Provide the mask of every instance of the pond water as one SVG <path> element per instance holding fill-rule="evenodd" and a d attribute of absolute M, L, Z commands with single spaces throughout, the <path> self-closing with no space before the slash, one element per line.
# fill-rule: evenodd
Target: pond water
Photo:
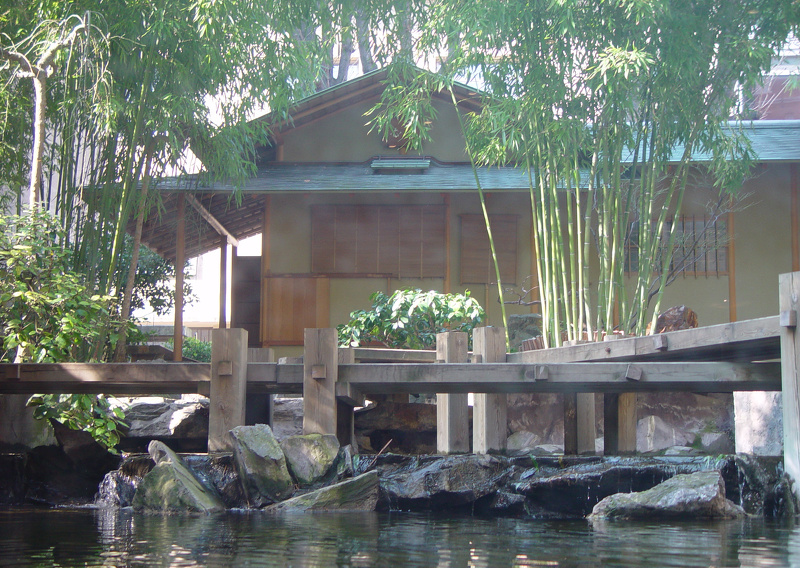
<path fill-rule="evenodd" d="M 793 522 L 757 519 L 723 522 L 644 523 L 618 522 L 594 526 L 585 521 L 552 521 L 521 519 L 489 519 L 404 513 L 300 514 L 276 516 L 258 512 L 235 511 L 208 517 L 139 515 L 127 510 L 17 508 L 0 510 L 0 566 L 118 566 L 123 567 L 178 566 L 385 567 L 468 567 L 595 566 L 618 567 L 753 567 L 800 566 L 800 526 Z"/>

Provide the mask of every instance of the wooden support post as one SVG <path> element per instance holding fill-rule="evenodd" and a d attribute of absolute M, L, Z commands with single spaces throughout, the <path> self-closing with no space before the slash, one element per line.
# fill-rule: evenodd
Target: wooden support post
<path fill-rule="evenodd" d="M 220 304 L 218 328 L 222 329 L 227 328 L 227 290 L 228 248 L 227 237 L 223 236 L 220 237 L 220 289 L 219 300 Z"/>
<path fill-rule="evenodd" d="M 564 455 L 587 454 L 595 453 L 596 424 L 595 411 L 595 393 L 564 393 Z"/>
<path fill-rule="evenodd" d="M 228 433 L 233 427 L 245 425 L 245 414 L 247 371 L 247 351 L 248 335 L 245 329 L 213 329 L 212 334 L 212 352 L 208 444 L 208 453 L 231 451 Z"/>
<path fill-rule="evenodd" d="M 466 393 L 443 394 L 439 393 L 437 397 L 437 451 L 444 454 L 469 452 L 469 428 L 468 397 Z M 468 335 L 463 332 L 446 332 L 437 334 L 437 362 L 446 363 L 468 363 Z"/>
<path fill-rule="evenodd" d="M 304 358 L 303 393 L 304 405 L 303 428 L 304 434 L 337 434 L 337 405 L 335 389 L 338 376 L 338 361 L 337 332 L 335 328 L 314 328 L 304 330 Z"/>
<path fill-rule="evenodd" d="M 257 393 L 246 396 L 245 425 L 266 424 L 273 426 L 273 405 L 274 395 L 267 393 Z M 248 362 L 274 362 L 274 350 L 269 348 L 248 348 Z"/>
<path fill-rule="evenodd" d="M 618 401 L 618 454 L 632 454 L 636 452 L 636 437 L 637 417 L 636 406 L 638 397 L 637 393 L 620 393 Z"/>
<path fill-rule="evenodd" d="M 796 495 L 800 496 L 800 334 L 795 326 L 787 326 L 780 329 L 781 357 L 784 461 L 784 469 L 793 482 L 792 486 Z M 779 309 L 781 314 L 800 311 L 800 271 L 779 275 Z"/>
<path fill-rule="evenodd" d="M 503 393 L 474 393 L 473 420 L 473 453 L 479 454 L 505 450 L 507 438 L 507 395 Z M 473 352 L 479 362 L 494 363 L 506 361 L 505 333 L 503 328 L 495 327 L 480 327 L 473 330 Z"/>
<path fill-rule="evenodd" d="M 346 383 L 337 382 L 335 386 L 336 388 L 337 412 L 337 429 L 336 434 L 341 446 L 351 445 L 356 453 L 358 450 L 358 445 L 355 437 L 354 426 L 354 406 L 363 406 L 365 403 L 363 396 L 350 385 Z M 338 348 L 338 364 L 355 364 L 355 351 L 351 348 Z"/>
<path fill-rule="evenodd" d="M 577 407 L 577 393 L 564 393 L 563 398 L 564 404 L 563 409 L 564 431 L 564 455 L 576 455 L 578 452 L 578 430 L 577 426 L 578 422 Z"/>
<path fill-rule="evenodd" d="M 174 318 L 173 335 L 173 361 L 182 361 L 183 334 L 184 284 L 185 244 L 185 197 L 183 193 L 179 193 L 177 197 L 177 218 L 176 241 L 175 278 Z"/>
<path fill-rule="evenodd" d="M 577 454 L 595 454 L 595 443 L 597 432 L 596 424 L 595 401 L 595 393 L 577 393 L 576 398 L 576 402 L 577 430 L 576 434 Z"/>
<path fill-rule="evenodd" d="M 617 455 L 619 450 L 619 438 L 618 434 L 619 426 L 619 408 L 618 410 L 619 393 L 604 393 L 604 413 L 603 417 L 604 423 L 604 455 Z"/>
<path fill-rule="evenodd" d="M 636 407 L 637 397 L 636 393 L 605 393 L 604 398 L 604 455 L 614 455 L 636 453 L 636 430 L 637 420 Z"/>

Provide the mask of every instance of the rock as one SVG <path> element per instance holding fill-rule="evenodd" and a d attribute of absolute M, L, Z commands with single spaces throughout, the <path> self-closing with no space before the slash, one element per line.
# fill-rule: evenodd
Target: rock
<path fill-rule="evenodd" d="M 783 456 L 783 431 L 782 392 L 734 392 L 735 434 L 736 453 L 749 454 L 763 456 Z"/>
<path fill-rule="evenodd" d="M 354 462 L 354 456 L 356 456 L 352 445 L 349 444 L 339 449 L 339 455 L 336 462 L 337 474 L 337 480 L 341 480 L 348 477 L 354 477 L 356 474 L 356 465 Z"/>
<path fill-rule="evenodd" d="M 556 444 L 541 444 L 531 449 L 531 454 L 537 456 L 552 455 L 563 454 L 564 452 L 563 446 Z"/>
<path fill-rule="evenodd" d="M 114 470 L 105 475 L 98 488 L 98 493 L 94 503 L 103 507 L 129 507 L 132 503 L 137 489 L 141 481 L 142 477 L 132 477 L 123 473 L 122 470 Z"/>
<path fill-rule="evenodd" d="M 439 509 L 468 505 L 488 495 L 494 494 L 509 474 L 507 461 L 488 455 L 466 455 L 460 456 L 437 457 L 427 460 L 413 459 L 410 465 L 383 474 L 381 478 L 381 492 L 388 505 L 405 509 Z"/>
<path fill-rule="evenodd" d="M 24 498 L 25 484 L 25 472 L 27 456 L 21 453 L 14 454 L 0 454 L 0 505 L 13 505 L 21 504 Z"/>
<path fill-rule="evenodd" d="M 429 404 L 417 404 L 383 401 L 354 412 L 354 426 L 359 445 L 363 449 L 378 452 L 390 441 L 388 448 L 392 451 L 413 454 L 430 454 L 436 452 L 436 406 Z"/>
<path fill-rule="evenodd" d="M 291 436 L 281 442 L 280 447 L 284 454 L 289 471 L 296 482 L 302 487 L 312 485 L 322 480 L 330 471 L 336 461 L 340 449 L 338 440 L 335 435 L 310 434 L 309 435 Z"/>
<path fill-rule="evenodd" d="M 651 415 L 640 419 L 637 424 L 637 431 L 636 435 L 637 443 L 637 452 L 644 453 L 658 451 L 674 446 L 687 446 L 694 440 L 695 436 L 681 428 L 671 425 L 666 422 L 660 417 Z"/>
<path fill-rule="evenodd" d="M 531 432 L 525 431 L 519 431 L 511 434 L 507 439 L 507 449 L 509 452 L 524 451 L 530 450 L 540 442 L 539 436 Z"/>
<path fill-rule="evenodd" d="M 236 467 L 233 456 L 229 454 L 192 454 L 184 457 L 184 462 L 206 486 L 213 488 L 227 508 L 241 508 L 246 507 L 247 503 L 244 492 Z"/>
<path fill-rule="evenodd" d="M 564 435 L 563 422 L 564 413 L 563 406 L 564 397 L 560 394 L 546 393 L 519 393 L 508 395 L 507 418 L 509 431 L 513 433 L 525 431 L 535 433 L 539 438 L 539 444 L 562 444 Z"/>
<path fill-rule="evenodd" d="M 700 449 L 707 454 L 712 455 L 726 455 L 735 453 L 735 447 L 733 442 L 728 434 L 723 432 L 711 432 L 701 434 L 699 438 Z"/>
<path fill-rule="evenodd" d="M 270 506 L 264 510 L 271 512 L 320 511 L 374 511 L 378 500 L 379 485 L 377 472 L 373 470 L 356 477 L 304 494 Z"/>
<path fill-rule="evenodd" d="M 284 499 L 291 495 L 293 488 L 293 481 L 286 465 L 286 460 L 279 444 L 268 425 L 259 424 L 252 426 L 239 426 L 230 431 L 232 442 L 234 459 L 247 502 L 252 507 L 261 507 Z"/>
<path fill-rule="evenodd" d="M 225 506 L 216 494 L 208 487 L 204 486 L 201 482 L 185 464 L 181 458 L 160 441 L 153 441 L 149 446 L 151 456 L 156 463 L 155 467 L 144 476 L 135 493 L 132 503 L 134 510 L 160 512 L 179 512 L 184 511 L 210 513 L 223 510 Z"/>
<path fill-rule="evenodd" d="M 702 455 L 704 451 L 688 446 L 681 446 L 677 445 L 668 448 L 663 451 L 663 456 L 681 456 L 685 457 Z"/>
<path fill-rule="evenodd" d="M 273 433 L 279 441 L 284 439 L 290 436 L 303 434 L 303 401 L 302 397 L 289 398 L 279 397 L 273 398 L 273 418 L 272 425 Z"/>
<path fill-rule="evenodd" d="M 690 465 L 683 469 L 676 465 L 648 461 L 638 458 L 618 458 L 582 459 L 550 458 L 543 456 L 536 458 L 538 465 L 522 474 L 519 482 L 513 484 L 513 489 L 527 498 L 526 506 L 538 516 L 565 518 L 582 518 L 591 512 L 593 506 L 604 498 L 620 492 L 620 488 L 630 491 L 644 491 L 671 477 L 676 470 L 680 472 L 694 472 L 698 467 Z M 567 467 L 560 467 L 562 461 Z"/>
<path fill-rule="evenodd" d="M 523 495 L 500 490 L 490 498 L 484 509 L 491 513 L 518 514 L 524 510 L 525 498 Z"/>
<path fill-rule="evenodd" d="M 685 329 L 696 328 L 699 326 L 697 315 L 693 310 L 684 305 L 669 308 L 660 314 L 656 321 L 655 333 L 662 333 Z M 647 333 L 650 334 L 650 324 L 647 327 Z"/>
<path fill-rule="evenodd" d="M 662 519 L 685 518 L 692 519 L 703 518 L 726 519 L 745 517 L 744 509 L 725 498 L 725 487 L 722 476 L 719 471 L 706 471 L 691 474 L 677 475 L 649 490 L 637 493 L 621 493 L 605 498 L 593 508 L 590 519 Z"/>
<path fill-rule="evenodd" d="M 124 450 L 131 451 L 140 450 L 144 440 L 149 441 L 155 439 L 163 440 L 168 439 L 172 445 L 187 450 L 205 451 L 208 433 L 209 402 L 207 398 L 197 395 L 185 395 L 179 399 L 159 397 L 146 397 L 130 399 L 129 404 L 122 406 L 126 416 L 125 421 L 129 426 L 124 432 L 126 437 L 121 444 Z"/>
<path fill-rule="evenodd" d="M 539 314 L 511 314 L 508 318 L 508 334 L 511 348 L 515 350 L 519 350 L 524 340 L 536 337 L 541 335 L 541 324 L 542 316 Z"/>

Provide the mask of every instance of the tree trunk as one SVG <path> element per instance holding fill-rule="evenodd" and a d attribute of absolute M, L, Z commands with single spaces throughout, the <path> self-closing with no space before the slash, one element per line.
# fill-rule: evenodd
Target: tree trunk
<path fill-rule="evenodd" d="M 359 6 L 355 11 L 355 17 L 357 32 L 357 40 L 359 55 L 361 62 L 363 73 L 365 74 L 377 69 L 377 65 L 374 59 L 370 44 L 370 37 L 369 22 Z"/>
<path fill-rule="evenodd" d="M 41 71 L 34 75 L 33 79 L 35 95 L 34 112 L 34 141 L 32 151 L 29 192 L 29 206 L 32 211 L 39 201 L 39 193 L 43 169 L 44 138 L 45 136 L 45 117 L 47 100 L 46 85 L 47 74 Z"/>
<path fill-rule="evenodd" d="M 135 282 L 135 277 L 138 267 L 139 253 L 148 193 L 150 182 L 150 171 L 152 160 L 149 151 L 145 159 L 145 167 L 143 175 L 141 195 L 137 211 L 136 224 L 131 259 L 120 312 L 122 322 L 120 328 L 114 356 L 114 362 L 125 362 L 127 358 L 126 350 L 127 344 L 127 322 L 130 317 L 133 290 Z"/>

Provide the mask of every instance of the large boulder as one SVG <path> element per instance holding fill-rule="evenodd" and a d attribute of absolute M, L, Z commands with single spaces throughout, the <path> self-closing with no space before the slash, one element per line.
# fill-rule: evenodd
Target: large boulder
<path fill-rule="evenodd" d="M 179 512 L 183 511 L 209 513 L 224 510 L 225 506 L 212 489 L 203 484 L 174 452 L 161 442 L 153 441 L 149 446 L 149 452 L 156 465 L 150 472 L 145 475 L 135 492 L 132 503 L 135 510 L 161 512 Z"/>
<path fill-rule="evenodd" d="M 290 436 L 303 434 L 303 397 L 280 397 L 276 396 L 273 400 L 273 414 L 272 425 L 273 433 L 278 440 L 282 440 Z"/>
<path fill-rule="evenodd" d="M 119 448 L 129 452 L 142 451 L 151 440 L 168 441 L 171 447 L 187 452 L 205 452 L 208 435 L 209 399 L 192 393 L 179 398 L 155 397 L 142 397 L 123 400 L 122 407 L 125 413 L 125 421 L 129 426 L 123 430 L 124 435 Z"/>
<path fill-rule="evenodd" d="M 689 446 L 695 437 L 693 434 L 676 425 L 668 423 L 659 416 L 650 415 L 642 418 L 638 421 L 636 437 L 637 443 L 637 451 L 641 453 L 660 451 L 675 446 Z"/>
<path fill-rule="evenodd" d="M 333 468 L 339 453 L 339 443 L 336 435 L 308 434 L 309 435 L 291 436 L 285 439 L 280 443 L 280 447 L 284 454 L 289 471 L 294 479 L 301 487 L 310 486 L 323 480 Z"/>
<path fill-rule="evenodd" d="M 270 506 L 266 510 L 270 512 L 303 511 L 374 511 L 378 500 L 379 487 L 377 471 L 373 470 L 356 477 L 304 494 Z"/>
<path fill-rule="evenodd" d="M 416 459 L 406 466 L 390 471 L 384 472 L 381 478 L 381 487 L 382 495 L 391 506 L 403 509 L 437 509 L 469 505 L 482 498 L 494 494 L 509 475 L 508 461 L 489 455 L 469 455 Z"/>
<path fill-rule="evenodd" d="M 744 517 L 746 514 L 742 508 L 726 498 L 723 477 L 719 471 L 706 471 L 690 474 L 678 475 L 646 491 L 638 493 L 622 493 L 610 496 L 602 500 L 593 509 L 589 519 L 663 519 L 684 518 L 691 519 L 704 518 L 727 519 Z"/>
<path fill-rule="evenodd" d="M 236 468 L 249 506 L 260 507 L 280 501 L 290 496 L 293 490 L 293 481 L 288 470 L 284 454 L 270 427 L 262 423 L 252 426 L 239 426 L 230 431 Z"/>

